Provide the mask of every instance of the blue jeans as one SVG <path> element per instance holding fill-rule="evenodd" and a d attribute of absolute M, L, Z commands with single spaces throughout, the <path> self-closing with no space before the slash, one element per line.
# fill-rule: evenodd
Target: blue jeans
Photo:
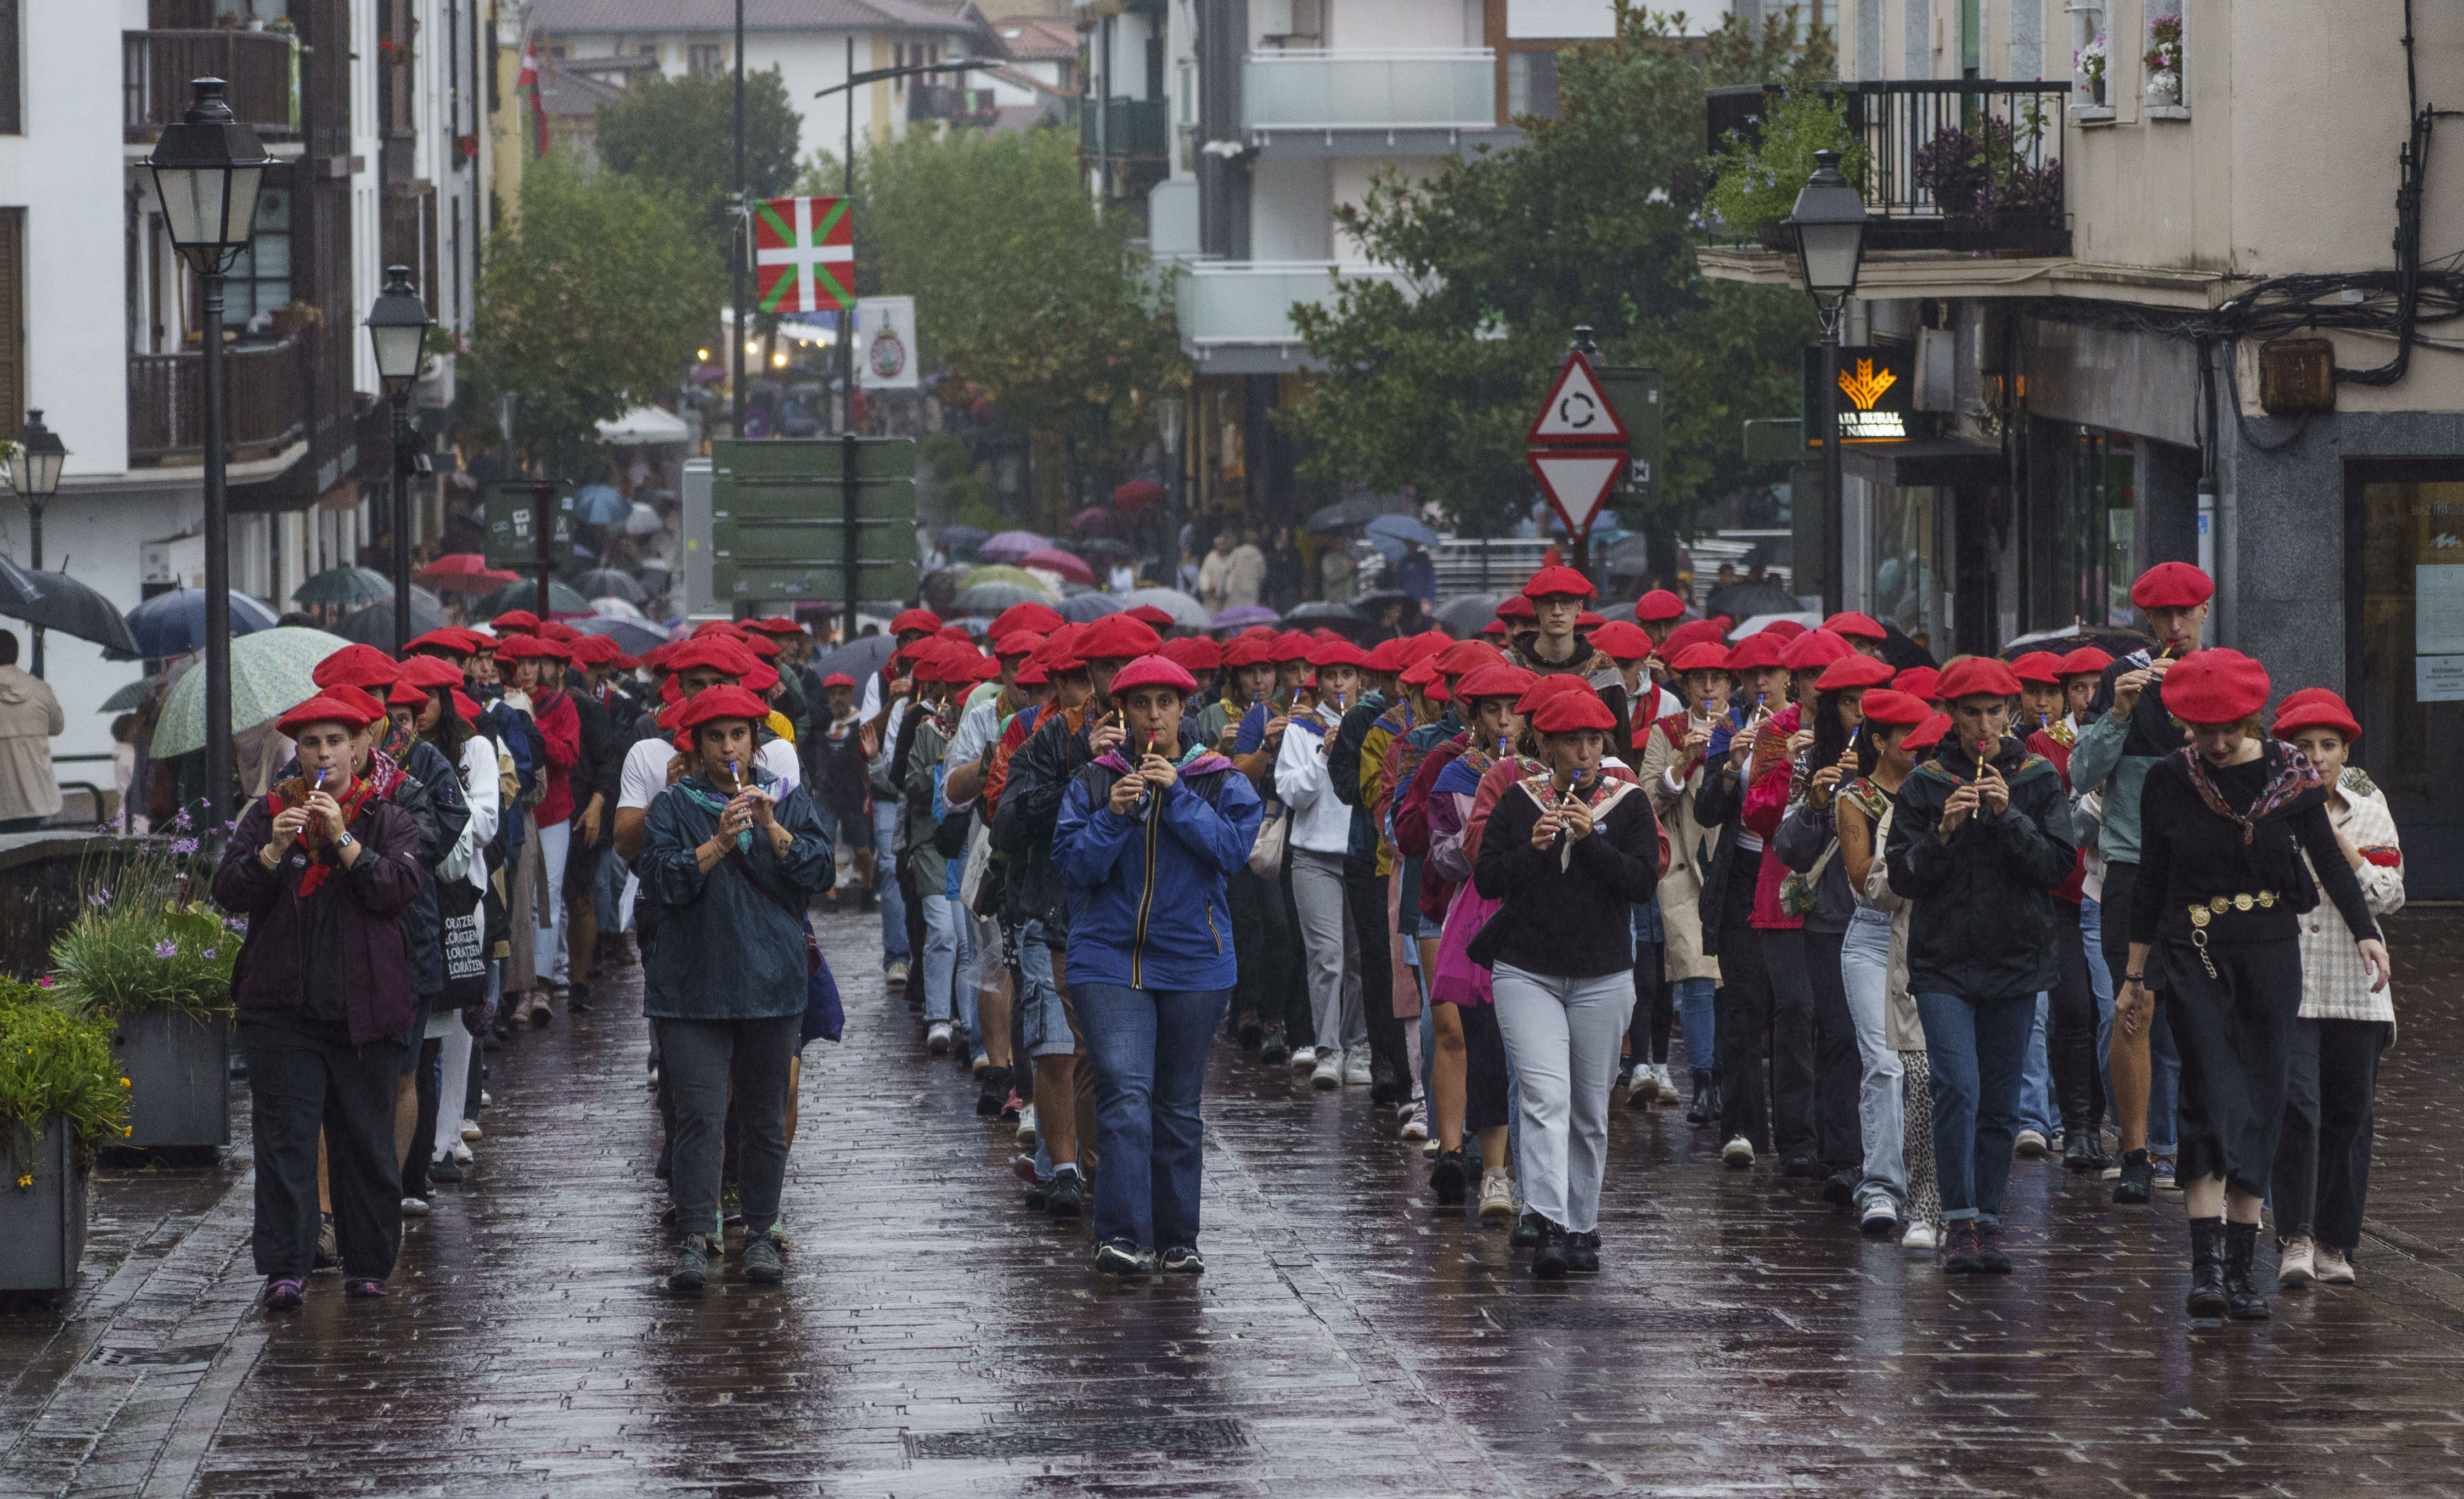
<path fill-rule="evenodd" d="M 2177 1151 L 2177 1109 L 2181 1062 L 2168 1024 L 2150 1027 L 2151 1072 L 2146 1135 L 2150 1156 L 2173 1156 Z M 2115 1096 L 2108 1060 L 2114 1015 L 2114 984 L 2101 944 L 2101 904 L 2088 896 L 2081 901 L 2082 937 L 2098 1009 L 2097 1047 L 2103 1096 L 2109 1101 Z"/>
<path fill-rule="evenodd" d="M 1673 997 L 1683 1043 L 1686 1065 L 1692 1070 L 1712 1071 L 1716 1065 L 1716 1016 L 1714 999 L 1718 981 L 1708 978 L 1693 978 L 1674 981 Z"/>
<path fill-rule="evenodd" d="M 1856 1191 L 1856 1204 L 1860 1213 L 1876 1200 L 1887 1202 L 1897 1216 L 1904 1217 L 1909 1183 L 1904 1150 L 1905 1124 L 1903 1092 L 1903 1065 L 1901 1054 L 1888 1046 L 1888 972 L 1893 922 L 1888 915 L 1868 907 L 1857 909 L 1842 938 L 1841 959 L 1842 979 L 1859 1053 L 1860 1070 L 1858 1109 L 1862 1150 L 1860 1181 Z"/>
<path fill-rule="evenodd" d="M 876 862 L 878 904 L 882 926 L 883 960 L 885 968 L 891 962 L 907 962 L 911 958 L 903 893 L 896 879 L 894 852 L 899 807 L 897 800 L 884 798 L 875 800 L 872 810 L 875 849 L 882 851 Z"/>
<path fill-rule="evenodd" d="M 1093 1237 L 1098 1244 L 1121 1240 L 1155 1251 L 1196 1246 L 1199 1222 L 1202 1132 L 1200 1099 L 1210 1043 L 1222 1020 L 1231 990 L 1159 991 L 1072 981 L 1072 992 L 1095 1072 L 1098 1170 L 1094 1183 Z"/>
<path fill-rule="evenodd" d="M 2024 1055 L 2035 1012 L 2033 995 L 2022 995 L 1970 1002 L 1950 993 L 1919 993 L 1915 997 L 1927 1044 L 1934 1151 L 1944 1222 L 1971 1220 L 1997 1227 L 2012 1163 L 2016 1126 L 2016 1102 Z"/>
<path fill-rule="evenodd" d="M 1018 928 L 1017 948 L 1022 985 L 1020 1018 L 1023 1042 L 1029 1058 L 1071 1054 L 1077 1049 L 1066 1008 L 1054 979 L 1052 958 L 1043 922 L 1031 919 Z"/>
<path fill-rule="evenodd" d="M 2049 1140 L 2058 1132 L 2057 1114 L 2055 1111 L 2046 1035 L 2050 1005 L 2050 994 L 2041 991 L 2034 997 L 2034 1017 L 2024 1060 L 2017 1115 L 2019 1128 L 2035 1130 Z"/>

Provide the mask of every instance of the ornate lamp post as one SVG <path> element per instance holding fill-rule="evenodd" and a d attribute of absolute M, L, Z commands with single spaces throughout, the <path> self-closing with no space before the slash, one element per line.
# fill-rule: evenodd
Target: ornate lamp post
<path fill-rule="evenodd" d="M 372 305 L 364 323 L 370 334 L 379 375 L 392 405 L 392 571 L 395 589 L 395 649 L 399 652 L 412 636 L 409 552 L 410 482 L 429 468 L 425 454 L 418 451 L 408 417 L 409 393 L 420 372 L 427 336 L 433 323 L 405 266 L 390 266 L 385 288 Z"/>
<path fill-rule="evenodd" d="M 1823 498 L 1823 597 L 1826 615 L 1844 608 L 1844 496 L 1838 417 L 1841 326 L 1845 304 L 1857 286 L 1867 218 L 1865 205 L 1839 169 L 1839 154 L 1828 150 L 1815 152 L 1816 168 L 1800 193 L 1788 224 L 1796 233 L 1799 274 L 1818 311 L 1824 346 L 1823 408 L 1825 492 Z"/>
<path fill-rule="evenodd" d="M 31 409 L 17 447 L 10 461 L 10 483 L 29 509 L 31 566 L 38 572 L 43 566 L 42 526 L 45 505 L 57 490 L 67 452 L 58 435 L 43 426 L 40 410 Z M 36 677 L 45 674 L 45 632 L 39 625 L 32 628 L 32 671 Z"/>

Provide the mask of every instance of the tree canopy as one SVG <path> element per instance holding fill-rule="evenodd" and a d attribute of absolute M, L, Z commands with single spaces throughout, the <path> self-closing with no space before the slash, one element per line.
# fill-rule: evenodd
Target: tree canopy
<path fill-rule="evenodd" d="M 1560 114 L 1521 120 L 1524 143 L 1504 151 L 1445 160 L 1423 181 L 1382 175 L 1359 207 L 1338 209 L 1339 226 L 1375 260 L 1403 271 L 1409 285 L 1352 279 L 1331 305 L 1295 311 L 1308 350 L 1329 368 L 1283 419 L 1309 440 L 1302 472 L 1316 479 L 1360 479 L 1384 490 L 1413 484 L 1468 530 L 1502 529 L 1522 514 L 1534 491 L 1522 456 L 1525 430 L 1577 325 L 1593 327 L 1603 363 L 1661 370 L 1665 454 L 1657 488 L 1658 514 L 1628 520 L 1663 526 L 1697 501 L 1745 483 L 1741 422 L 1796 409 L 1799 349 L 1816 328 L 1807 298 L 1792 290 L 1706 281 L 1694 263 L 1705 189 L 1705 89 L 1713 85 L 1832 77 L 1828 33 L 1798 37 L 1793 10 L 1753 28 L 1733 18 L 1705 40 L 1681 39 L 1671 20 L 1619 4 L 1619 35 L 1558 55 Z"/>
<path fill-rule="evenodd" d="M 714 73 L 670 78 L 653 74 L 597 114 L 596 138 L 600 159 L 608 168 L 636 178 L 696 208 L 723 208 L 733 191 L 733 77 Z M 777 68 L 746 75 L 746 183 L 755 199 L 786 194 L 796 181 L 802 118 L 791 106 L 781 72 Z"/>

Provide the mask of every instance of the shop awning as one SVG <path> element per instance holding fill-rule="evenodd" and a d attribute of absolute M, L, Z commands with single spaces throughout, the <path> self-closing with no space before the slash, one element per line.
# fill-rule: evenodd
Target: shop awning
<path fill-rule="evenodd" d="M 600 421 L 596 425 L 602 443 L 622 446 L 688 443 L 692 438 L 691 429 L 679 416 L 655 407 L 635 407 L 628 409 L 621 420 L 615 422 Z"/>
<path fill-rule="evenodd" d="M 1940 487 L 1988 485 L 2008 481 L 2009 463 L 2000 449 L 1956 438 L 1928 438 L 1896 442 L 1845 445 L 1841 457 L 1844 471 L 1875 484 L 1895 487 Z"/>

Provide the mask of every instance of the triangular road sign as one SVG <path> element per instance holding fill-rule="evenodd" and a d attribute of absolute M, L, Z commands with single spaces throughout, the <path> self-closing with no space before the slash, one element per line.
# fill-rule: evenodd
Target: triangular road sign
<path fill-rule="evenodd" d="M 1569 354 L 1527 435 L 1533 446 L 1577 445 L 1591 443 L 1625 445 L 1629 440 L 1629 430 L 1603 390 L 1588 359 L 1578 351 Z"/>
<path fill-rule="evenodd" d="M 1622 450 L 1532 451 L 1527 456 L 1545 492 L 1572 535 L 1587 535 L 1601 505 L 1623 474 L 1628 461 L 1628 452 Z"/>

